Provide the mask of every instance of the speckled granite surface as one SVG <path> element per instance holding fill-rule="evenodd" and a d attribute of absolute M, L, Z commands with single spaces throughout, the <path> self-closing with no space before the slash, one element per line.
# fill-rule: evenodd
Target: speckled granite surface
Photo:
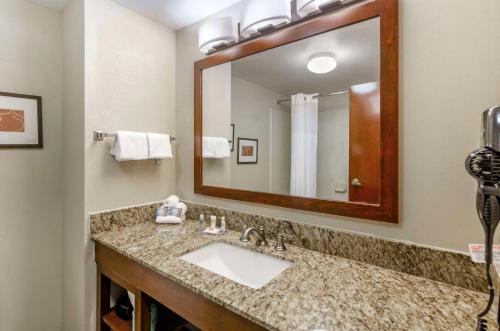
<path fill-rule="evenodd" d="M 154 221 L 156 210 L 162 203 L 154 203 L 145 205 L 123 208 L 114 210 L 95 213 L 90 215 L 90 233 L 93 234 L 100 232 L 114 230 L 127 226 L 141 223 Z"/>
<path fill-rule="evenodd" d="M 241 231 L 244 224 L 251 226 L 265 225 L 266 233 L 271 238 L 276 238 L 277 233 L 283 232 L 293 235 L 292 243 L 297 246 L 328 254 L 378 266 L 433 280 L 474 290 L 486 292 L 487 289 L 483 266 L 473 262 L 468 255 L 457 253 L 432 249 L 420 246 L 339 230 L 305 224 L 290 220 L 250 214 L 232 210 L 213 207 L 186 201 L 188 205 L 188 217 L 196 220 L 201 212 L 207 215 L 225 215 L 227 220 L 227 227 L 232 230 Z"/>
<path fill-rule="evenodd" d="M 293 235 L 292 244 L 296 246 L 377 266 L 469 289 L 486 292 L 486 284 L 483 266 L 472 262 L 468 255 L 431 249 L 415 245 L 332 229 L 305 224 L 289 220 L 245 213 L 227 209 L 218 208 L 186 201 L 188 208 L 187 218 L 192 219 L 197 219 L 200 213 L 218 215 L 225 215 L 227 220 L 227 228 L 236 231 L 241 231 L 244 223 L 250 226 L 264 225 L 268 238 L 275 239 L 277 233 L 283 232 Z M 100 213 L 91 216 L 91 233 L 116 229 L 127 225 L 154 220 L 155 210 L 160 204 L 152 204 Z"/>
<path fill-rule="evenodd" d="M 187 221 L 180 225 L 157 225 L 147 220 L 126 225 L 122 223 L 111 226 L 93 226 L 93 239 L 113 249 L 239 314 L 271 330 L 424 330 L 474 330 L 475 314 L 487 302 L 485 294 L 346 259 L 320 253 L 289 245 L 287 251 L 280 253 L 273 251 L 272 246 L 256 248 L 253 242 L 243 243 L 238 240 L 240 233 L 231 231 L 223 236 L 214 237 L 196 233 L 196 222 Z M 293 261 L 293 265 L 261 289 L 255 290 L 234 282 L 179 259 L 179 256 L 215 241 L 222 241 Z"/>

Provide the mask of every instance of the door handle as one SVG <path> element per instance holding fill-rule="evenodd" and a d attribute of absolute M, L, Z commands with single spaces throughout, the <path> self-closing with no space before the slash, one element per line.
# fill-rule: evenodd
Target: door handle
<path fill-rule="evenodd" d="M 362 187 L 362 183 L 358 178 L 354 178 L 351 182 L 351 184 L 352 186 L 357 188 Z"/>

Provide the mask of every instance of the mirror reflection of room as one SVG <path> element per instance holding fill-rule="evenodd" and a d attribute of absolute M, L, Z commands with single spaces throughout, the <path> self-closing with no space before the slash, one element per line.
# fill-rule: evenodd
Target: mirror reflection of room
<path fill-rule="evenodd" d="M 203 185 L 338 201 L 349 201 L 375 204 L 379 202 L 380 188 L 380 18 L 365 21 L 203 70 L 202 94 L 203 116 Z"/>

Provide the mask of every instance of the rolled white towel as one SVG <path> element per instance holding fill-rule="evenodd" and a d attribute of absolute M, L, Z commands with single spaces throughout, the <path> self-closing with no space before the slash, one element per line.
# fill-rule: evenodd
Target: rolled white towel
<path fill-rule="evenodd" d="M 176 207 L 179 209 L 183 210 L 182 211 L 181 217 L 180 217 L 182 221 L 184 221 L 186 217 L 187 207 L 187 205 L 183 202 L 179 202 Z"/>
<path fill-rule="evenodd" d="M 177 205 L 180 201 L 179 197 L 175 195 L 171 195 L 166 199 L 164 200 L 163 204 L 169 206 L 176 207 Z"/>

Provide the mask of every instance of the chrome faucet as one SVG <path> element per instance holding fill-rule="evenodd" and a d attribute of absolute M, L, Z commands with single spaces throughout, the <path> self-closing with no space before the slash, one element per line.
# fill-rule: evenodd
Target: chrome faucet
<path fill-rule="evenodd" d="M 248 228 L 247 226 L 244 226 L 244 228 L 242 236 L 240 237 L 240 241 L 245 242 L 251 241 L 249 237 L 251 233 L 255 233 L 255 234 L 257 238 L 255 242 L 256 246 L 267 246 L 268 244 L 267 240 L 266 240 L 264 228 L 265 227 L 261 226 L 260 225 L 258 229 L 253 227 Z"/>

